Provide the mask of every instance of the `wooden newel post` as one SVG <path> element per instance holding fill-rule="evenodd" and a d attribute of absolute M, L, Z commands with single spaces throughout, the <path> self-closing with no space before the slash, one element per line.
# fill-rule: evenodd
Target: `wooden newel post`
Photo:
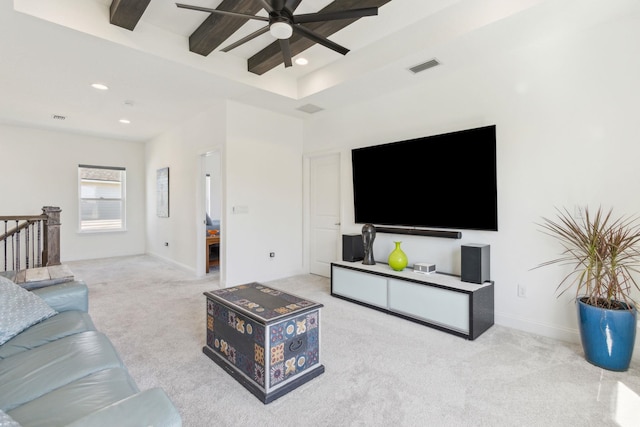
<path fill-rule="evenodd" d="M 46 206 L 42 208 L 43 214 L 47 216 L 47 219 L 44 224 L 44 235 L 43 262 L 43 266 L 49 266 L 60 265 L 60 215 L 61 209 L 58 207 Z"/>

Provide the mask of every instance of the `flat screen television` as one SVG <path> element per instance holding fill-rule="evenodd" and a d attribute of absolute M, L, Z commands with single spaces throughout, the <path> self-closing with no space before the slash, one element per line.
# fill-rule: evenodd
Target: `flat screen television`
<path fill-rule="evenodd" d="M 498 231 L 496 156 L 496 125 L 476 128 L 379 145 L 353 149 L 352 158 L 355 223 L 420 228 L 437 228 Z"/>

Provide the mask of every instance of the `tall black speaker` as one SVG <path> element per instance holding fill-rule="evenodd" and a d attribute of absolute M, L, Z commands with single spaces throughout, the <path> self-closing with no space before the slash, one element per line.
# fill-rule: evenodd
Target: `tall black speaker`
<path fill-rule="evenodd" d="M 461 246 L 461 281 L 480 284 L 490 280 L 490 246 L 486 244 L 470 244 Z"/>
<path fill-rule="evenodd" d="M 361 234 L 349 234 L 347 235 L 342 235 L 342 257 L 343 261 L 353 262 L 358 261 L 362 261 L 364 258 L 364 252 L 363 239 Z"/>

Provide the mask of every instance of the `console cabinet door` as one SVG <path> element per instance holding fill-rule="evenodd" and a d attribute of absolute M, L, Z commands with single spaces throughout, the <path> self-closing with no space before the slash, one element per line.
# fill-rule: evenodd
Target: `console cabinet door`
<path fill-rule="evenodd" d="M 469 334 L 469 295 L 465 293 L 399 280 L 389 279 L 389 309 L 393 311 L 408 315 L 435 324 Z"/>
<path fill-rule="evenodd" d="M 383 308 L 387 308 L 387 278 L 370 274 L 342 268 L 332 267 L 332 292 L 339 295 L 376 306 Z"/>

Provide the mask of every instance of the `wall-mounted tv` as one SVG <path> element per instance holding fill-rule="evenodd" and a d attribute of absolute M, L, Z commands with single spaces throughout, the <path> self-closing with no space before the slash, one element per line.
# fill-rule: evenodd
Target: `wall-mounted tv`
<path fill-rule="evenodd" d="M 370 223 L 375 225 L 426 228 L 438 228 L 498 231 L 496 156 L 496 125 L 477 128 L 379 145 L 353 149 L 352 156 L 355 223 L 360 224 Z"/>

